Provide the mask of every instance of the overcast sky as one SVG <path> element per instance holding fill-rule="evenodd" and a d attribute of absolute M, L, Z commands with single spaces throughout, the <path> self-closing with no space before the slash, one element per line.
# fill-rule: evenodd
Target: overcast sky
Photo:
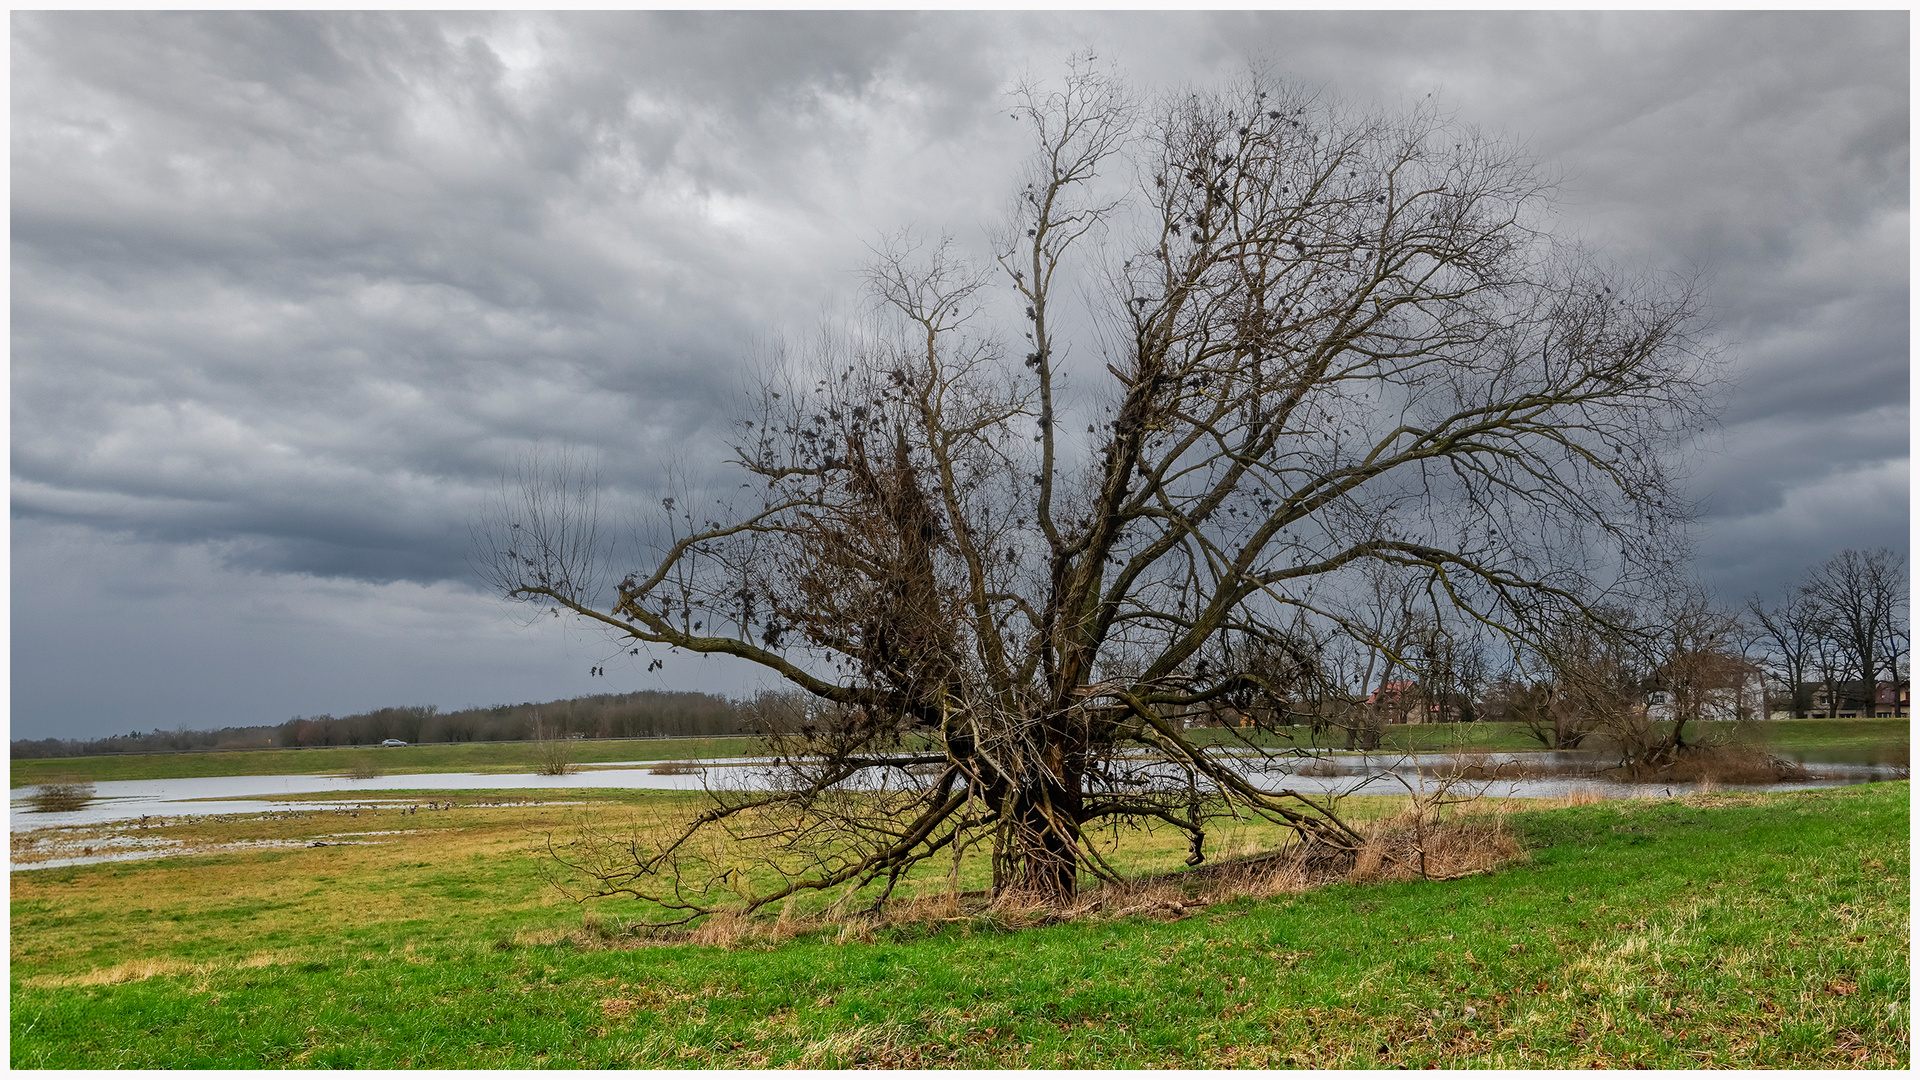
<path fill-rule="evenodd" d="M 866 245 L 906 225 L 972 242 L 997 223 L 1024 148 L 1002 105 L 1016 78 L 1057 76 L 1068 53 L 1089 49 L 1144 91 L 1225 80 L 1255 61 L 1357 104 L 1391 106 L 1432 94 L 1461 120 L 1521 141 L 1562 180 L 1559 226 L 1624 265 L 1703 273 L 1737 379 L 1722 421 L 1692 462 L 1701 576 L 1728 599 L 1777 590 L 1842 547 L 1908 546 L 1909 15 L 1905 14 L 694 14 L 652 15 L 12 14 L 12 736 L 24 738 L 259 723 L 406 703 L 454 707 L 643 688 L 739 689 L 736 677 L 699 660 L 607 662 L 595 640 L 520 622 L 478 587 L 463 559 L 468 521 L 514 455 L 537 442 L 599 455 L 615 495 L 645 503 L 663 462 L 714 444 L 753 350 L 852 302 Z"/>

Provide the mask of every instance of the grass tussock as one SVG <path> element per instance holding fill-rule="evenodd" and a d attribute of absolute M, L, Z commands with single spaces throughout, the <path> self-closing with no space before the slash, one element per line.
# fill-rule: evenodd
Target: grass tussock
<path fill-rule="evenodd" d="M 1442 824 L 1426 824 L 1407 815 L 1372 825 L 1344 880 L 1365 883 L 1420 879 L 1452 880 L 1489 871 L 1523 856 L 1523 848 L 1508 830 L 1503 816 L 1496 813 L 1464 814 Z"/>
<path fill-rule="evenodd" d="M 153 978 L 187 976 L 205 978 L 218 972 L 262 969 L 299 963 L 305 956 L 304 951 L 259 951 L 234 960 L 216 961 L 194 961 L 173 957 L 148 957 L 130 960 L 91 970 L 37 975 L 27 978 L 24 982 L 30 986 L 48 989 L 99 986 L 113 986 L 144 981 Z"/>
<path fill-rule="evenodd" d="M 704 768 L 696 763 L 683 761 L 671 761 L 652 766 L 647 771 L 652 775 L 697 775 L 704 772 Z"/>

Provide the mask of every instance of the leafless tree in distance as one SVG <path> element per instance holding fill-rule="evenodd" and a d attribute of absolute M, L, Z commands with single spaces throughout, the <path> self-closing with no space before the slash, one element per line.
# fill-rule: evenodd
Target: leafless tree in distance
<path fill-rule="evenodd" d="M 1578 750 L 1589 737 L 1625 719 L 1638 709 L 1644 717 L 1646 671 L 1638 647 L 1645 635 L 1633 613 L 1615 605 L 1597 611 L 1563 610 L 1518 652 L 1514 665 L 1502 680 L 1502 714 L 1507 720 L 1521 724 L 1545 749 Z"/>
<path fill-rule="evenodd" d="M 1065 901 L 1081 876 L 1114 877 L 1088 838 L 1098 829 L 1154 822 L 1184 831 L 1199 862 L 1211 814 L 1267 815 L 1320 844 L 1356 841 L 1242 726 L 1202 739 L 1182 718 L 1231 706 L 1268 729 L 1312 712 L 1326 688 L 1316 636 L 1339 632 L 1354 578 L 1371 567 L 1425 602 L 1519 642 L 1605 593 L 1608 575 L 1659 574 L 1681 554 L 1670 452 L 1709 418 L 1714 359 L 1699 347 L 1699 300 L 1687 283 L 1615 272 L 1552 233 L 1548 186 L 1523 154 L 1421 106 L 1396 115 L 1350 109 L 1257 73 L 1224 91 L 1181 93 L 1144 107 L 1114 80 L 1076 63 L 1057 90 L 1023 87 L 1009 110 L 1036 147 L 990 270 L 966 264 L 953 244 L 884 243 L 868 276 L 891 330 L 786 354 L 741 415 L 733 456 L 749 484 L 730 512 L 668 502 L 672 530 L 658 559 L 597 594 L 575 552 L 583 521 L 507 506 L 482 533 L 481 564 L 503 595 L 596 622 L 632 644 L 743 658 L 799 692 L 768 720 L 780 781 L 726 796 L 675 835 L 577 857 L 599 894 L 647 897 L 694 918 L 715 903 L 695 886 L 711 836 L 753 838 L 767 861 L 733 903 L 752 911 L 804 889 L 892 888 L 914 866 L 980 847 L 993 853 L 994 892 Z M 995 284 L 1017 317 L 995 334 Z"/>
<path fill-rule="evenodd" d="M 1746 608 L 1755 648 L 1770 676 L 1787 687 L 1787 710 L 1793 718 L 1809 717 L 1812 704 L 1811 685 L 1817 672 L 1821 638 L 1825 635 L 1825 618 L 1818 605 L 1803 589 L 1795 588 L 1771 605 L 1756 594 L 1747 599 Z"/>
<path fill-rule="evenodd" d="M 1763 702 L 1747 694 L 1749 665 L 1744 656 L 1744 630 L 1737 618 L 1720 607 L 1706 590 L 1696 587 L 1678 589 L 1666 597 L 1642 641 L 1646 653 L 1645 686 L 1667 696 L 1658 718 L 1643 710 L 1629 710 L 1613 718 L 1608 728 L 1629 770 L 1642 774 L 1668 767 L 1690 746 L 1686 735 L 1689 724 L 1698 732 L 1708 720 L 1743 724 L 1754 719 Z"/>
<path fill-rule="evenodd" d="M 1829 639 L 1858 679 L 1863 696 L 1862 713 L 1869 716 L 1874 714 L 1876 682 L 1883 676 L 1897 682 L 1907 653 L 1905 556 L 1884 548 L 1871 551 L 1847 549 L 1809 573 L 1802 590 L 1819 613 Z M 1829 713 L 1838 705 L 1837 688 L 1829 687 Z"/>

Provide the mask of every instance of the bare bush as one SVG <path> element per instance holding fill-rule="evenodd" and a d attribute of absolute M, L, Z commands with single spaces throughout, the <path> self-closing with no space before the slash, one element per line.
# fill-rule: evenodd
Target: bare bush
<path fill-rule="evenodd" d="M 1757 785 L 1809 779 L 1813 775 L 1798 763 L 1751 747 L 1721 744 L 1697 747 L 1674 762 L 1661 778 L 1678 782 L 1711 781 L 1720 784 Z"/>
<path fill-rule="evenodd" d="M 548 776 L 563 776 L 575 771 L 573 741 L 564 727 L 554 722 L 541 720 L 539 712 L 535 710 L 532 718 L 533 736 L 537 743 L 538 753 L 536 774 Z"/>

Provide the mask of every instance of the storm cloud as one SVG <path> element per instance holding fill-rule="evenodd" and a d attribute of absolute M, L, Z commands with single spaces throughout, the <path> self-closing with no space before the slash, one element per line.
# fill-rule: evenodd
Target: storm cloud
<path fill-rule="evenodd" d="M 1434 100 L 1463 121 L 1520 141 L 1561 181 L 1557 227 L 1625 266 L 1700 276 L 1734 377 L 1720 428 L 1692 457 L 1701 575 L 1727 598 L 1772 591 L 1840 548 L 1908 544 L 1908 14 L 1630 14 L 292 14 L 16 13 L 12 20 L 12 692 L 15 736 L 246 723 L 412 702 L 457 706 L 650 686 L 736 690 L 738 674 L 682 660 L 658 674 L 615 663 L 596 680 L 597 644 L 518 624 L 479 589 L 464 561 L 468 523 L 512 460 L 532 446 L 571 446 L 598 459 L 616 499 L 646 502 L 668 462 L 712 460 L 750 357 L 856 303 L 867 245 L 906 226 L 972 243 L 997 223 L 1025 146 L 1001 106 L 1017 79 L 1055 76 L 1069 53 L 1090 50 L 1145 92 L 1221 81 L 1257 63 L 1364 107 Z"/>

